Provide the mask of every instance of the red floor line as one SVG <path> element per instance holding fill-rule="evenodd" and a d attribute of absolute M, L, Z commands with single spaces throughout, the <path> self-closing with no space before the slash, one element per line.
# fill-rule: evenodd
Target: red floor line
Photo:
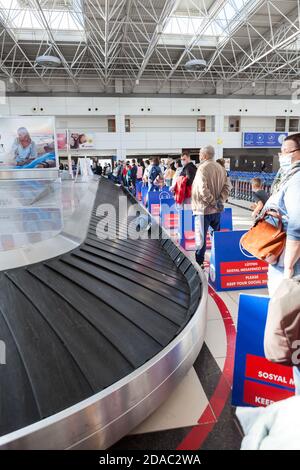
<path fill-rule="evenodd" d="M 177 447 L 177 450 L 196 450 L 200 449 L 202 445 L 214 427 L 223 410 L 231 391 L 234 361 L 234 356 L 236 332 L 235 326 L 230 313 L 226 305 L 219 295 L 209 286 L 209 294 L 215 302 L 219 310 L 223 320 L 226 333 L 227 343 L 226 357 L 224 367 L 217 386 L 207 406 L 198 421 L 199 425 L 194 427 Z M 215 422 L 204 424 L 202 424 L 207 416 L 211 415 L 212 411 L 216 419 Z"/>

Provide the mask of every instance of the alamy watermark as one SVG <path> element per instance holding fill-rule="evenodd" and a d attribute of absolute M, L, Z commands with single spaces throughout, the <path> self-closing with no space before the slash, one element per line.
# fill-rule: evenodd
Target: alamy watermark
<path fill-rule="evenodd" d="M 6 345 L 4 341 L 0 340 L 0 365 L 5 365 L 6 363 Z"/>
<path fill-rule="evenodd" d="M 167 239 L 178 233 L 179 219 L 179 212 L 175 209 L 167 204 L 160 204 L 157 212 L 151 215 L 141 207 L 139 203 L 133 204 L 128 202 L 127 196 L 119 196 L 118 203 L 110 204 L 101 204 L 97 207 L 96 216 L 100 219 L 96 225 L 95 230 L 97 238 L 101 240 L 112 240 L 119 239 L 124 240 L 128 239 L 132 240 L 147 239 L 157 240 L 162 239 Z M 192 223 L 192 211 L 182 211 L 181 216 L 184 217 L 184 226 L 190 226 Z M 164 230 L 160 228 L 160 217 L 162 217 L 162 223 Z M 166 225 L 163 221 L 167 221 Z"/>
<path fill-rule="evenodd" d="M 0 103 L 1 105 L 5 105 L 6 103 L 6 85 L 5 81 L 1 80 L 0 81 Z"/>
<path fill-rule="evenodd" d="M 292 89 L 295 91 L 293 91 L 291 96 L 292 100 L 292 103 L 295 105 L 299 105 L 300 103 L 300 80 L 294 80 L 292 84 Z"/>
<path fill-rule="evenodd" d="M 293 341 L 292 346 L 292 350 L 294 351 L 292 355 L 292 364 L 295 366 L 299 366 L 300 364 L 300 339 L 298 340 Z"/>

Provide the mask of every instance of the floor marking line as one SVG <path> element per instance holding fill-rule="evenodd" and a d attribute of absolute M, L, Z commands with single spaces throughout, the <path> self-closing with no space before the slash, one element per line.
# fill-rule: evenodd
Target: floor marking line
<path fill-rule="evenodd" d="M 206 439 L 213 429 L 224 408 L 230 394 L 232 385 L 235 347 L 236 331 L 234 323 L 230 312 L 225 303 L 212 287 L 210 285 L 208 291 L 209 295 L 215 302 L 222 317 L 225 329 L 227 342 L 227 347 L 225 363 L 217 386 L 207 406 L 198 421 L 199 426 L 194 426 L 191 430 L 178 446 L 176 450 L 199 450 Z M 211 414 L 212 411 L 215 416 L 217 421 L 205 424 L 200 424 L 205 422 L 205 418 Z"/>

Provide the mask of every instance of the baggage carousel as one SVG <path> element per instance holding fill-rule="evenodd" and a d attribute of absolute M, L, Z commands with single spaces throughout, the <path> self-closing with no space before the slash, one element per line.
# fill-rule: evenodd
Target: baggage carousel
<path fill-rule="evenodd" d="M 58 256 L 53 252 L 48 253 L 49 258 L 37 263 L 0 272 L 0 339 L 6 347 L 6 364 L 0 365 L 1 402 L 0 407 L 0 449 L 106 449 L 148 417 L 171 393 L 193 364 L 203 344 L 206 322 L 207 285 L 204 277 L 179 248 L 175 246 L 162 229 L 156 226 L 159 239 L 152 239 L 155 225 L 137 241 L 127 237 L 128 226 L 135 223 L 136 217 L 134 209 L 136 201 L 128 192 L 104 179 L 100 179 L 84 241 L 72 250 Z M 115 236 L 110 239 L 99 236 L 102 226 L 107 232 L 115 221 L 117 229 Z M 147 214 L 143 208 L 139 207 L 141 213 Z"/>

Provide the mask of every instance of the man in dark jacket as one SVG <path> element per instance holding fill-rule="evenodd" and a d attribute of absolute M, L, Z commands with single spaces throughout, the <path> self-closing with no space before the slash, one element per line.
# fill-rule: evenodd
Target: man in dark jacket
<path fill-rule="evenodd" d="M 197 171 L 197 168 L 191 160 L 191 155 L 187 152 L 183 152 L 182 156 L 181 157 L 181 161 L 183 168 L 181 175 L 187 177 L 187 187 L 191 188 L 192 185 Z M 191 202 L 191 197 L 187 197 L 184 201 L 183 205 L 184 204 L 190 204 Z"/>
<path fill-rule="evenodd" d="M 134 159 L 132 159 L 132 164 L 130 172 L 130 176 L 132 187 L 135 195 L 136 187 L 137 173 L 137 169 L 136 160 Z"/>

